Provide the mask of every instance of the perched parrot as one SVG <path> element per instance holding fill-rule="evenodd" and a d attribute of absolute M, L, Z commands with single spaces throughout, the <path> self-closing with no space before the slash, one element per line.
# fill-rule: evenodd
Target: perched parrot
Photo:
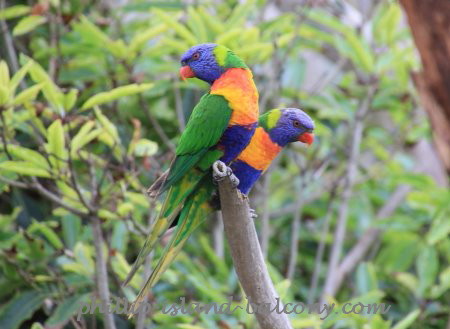
<path fill-rule="evenodd" d="M 246 196 L 257 180 L 284 147 L 289 143 L 299 141 L 310 145 L 314 139 L 314 124 L 311 118 L 302 110 L 293 108 L 273 109 L 260 116 L 258 126 L 249 144 L 236 159 L 232 162 L 230 167 L 239 181 L 238 189 Z M 140 293 L 136 301 L 140 302 L 144 297 L 146 292 L 153 286 L 178 254 L 193 231 L 216 209 L 210 202 L 216 188 L 210 173 L 204 176 L 201 182 L 187 199 L 177 219 L 177 224 L 174 232 L 169 242 L 166 246 L 158 263 Z"/>
<path fill-rule="evenodd" d="M 258 92 L 253 80 L 252 72 L 239 57 L 226 47 L 215 44 L 201 44 L 191 48 L 182 56 L 180 74 L 183 79 L 195 77 L 207 82 L 211 85 L 209 92 L 204 95 L 194 109 L 176 148 L 176 156 L 162 185 L 159 194 L 168 191 L 158 217 L 150 228 L 150 232 L 131 270 L 123 284 L 127 285 L 161 236 L 179 214 L 188 196 L 192 193 L 208 172 L 213 163 L 219 159 L 227 164 L 237 157 L 248 144 L 256 128 L 258 119 Z"/>

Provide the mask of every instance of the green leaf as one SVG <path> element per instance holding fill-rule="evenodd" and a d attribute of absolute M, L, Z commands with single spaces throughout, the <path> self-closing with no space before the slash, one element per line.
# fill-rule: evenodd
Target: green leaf
<path fill-rule="evenodd" d="M 199 7 L 198 10 L 199 15 L 201 16 L 205 23 L 208 29 L 209 29 L 216 34 L 222 33 L 225 29 L 223 24 L 214 15 L 207 11 L 207 9 L 203 7 Z"/>
<path fill-rule="evenodd" d="M 81 304 L 79 303 L 88 302 L 90 294 L 84 294 L 73 296 L 64 300 L 55 310 L 45 323 L 45 327 L 58 327 L 63 326 L 67 322 L 68 322 L 71 317 L 75 315 Z"/>
<path fill-rule="evenodd" d="M 87 121 L 78 132 L 72 139 L 71 144 L 71 156 L 77 159 L 78 155 L 78 151 L 97 137 L 102 133 L 102 129 L 97 129 L 91 130 L 95 125 L 95 121 Z"/>
<path fill-rule="evenodd" d="M 150 28 L 144 31 L 135 34 L 130 43 L 130 48 L 135 52 L 141 50 L 147 41 L 164 32 L 169 28 L 166 24 L 160 24 L 158 25 Z"/>
<path fill-rule="evenodd" d="M 50 243 L 55 249 L 63 249 L 63 244 L 56 233 L 48 226 L 44 223 L 33 221 L 33 223 L 28 227 L 28 231 L 29 233 L 40 232 Z"/>
<path fill-rule="evenodd" d="M 6 86 L 0 85 L 0 105 L 3 105 L 8 103 L 9 102 L 10 94 L 8 88 Z"/>
<path fill-rule="evenodd" d="M 114 56 L 119 58 L 126 59 L 129 55 L 129 50 L 126 46 L 123 40 L 113 40 L 98 27 L 87 19 L 85 16 L 82 16 L 79 23 L 75 25 L 74 29 L 82 35 L 88 42 L 97 47 L 103 48 L 109 51 Z"/>
<path fill-rule="evenodd" d="M 29 102 L 35 100 L 39 92 L 42 89 L 43 85 L 42 83 L 33 86 L 24 90 L 14 98 L 13 104 L 16 105 L 24 104 Z"/>
<path fill-rule="evenodd" d="M 8 151 L 12 156 L 31 163 L 42 169 L 49 169 L 49 165 L 47 161 L 44 156 L 43 156 L 38 152 L 18 145 L 10 144 L 8 146 Z"/>
<path fill-rule="evenodd" d="M 80 217 L 74 215 L 70 213 L 61 218 L 62 234 L 64 241 L 66 245 L 69 249 L 73 249 L 77 241 L 80 237 L 81 231 L 82 226 Z"/>
<path fill-rule="evenodd" d="M 97 118 L 105 130 L 108 136 L 112 139 L 112 143 L 109 144 L 110 147 L 115 146 L 112 144 L 119 144 L 120 141 L 116 126 L 104 115 L 102 113 L 97 107 L 94 111 Z"/>
<path fill-rule="evenodd" d="M 53 166 L 57 168 L 61 168 L 64 160 L 67 160 L 67 153 L 65 149 L 65 143 L 64 132 L 61 120 L 57 119 L 50 125 L 47 131 L 47 139 L 48 143 L 47 146 L 47 150 L 49 154 L 49 159 Z"/>
<path fill-rule="evenodd" d="M 63 104 L 64 95 L 52 80 L 45 70 L 36 62 L 30 59 L 28 59 L 32 61 L 32 65 L 29 68 L 29 72 L 33 80 L 37 83 L 43 83 L 43 87 L 42 90 L 45 97 L 53 106 L 60 114 L 64 113 L 64 109 Z M 24 59 L 28 57 L 23 56 Z"/>
<path fill-rule="evenodd" d="M 64 109 L 67 111 L 71 110 L 75 104 L 77 99 L 78 94 L 78 90 L 76 89 L 71 89 L 69 92 L 64 95 Z"/>
<path fill-rule="evenodd" d="M 139 157 L 150 156 L 155 155 L 158 149 L 158 144 L 154 142 L 147 139 L 140 139 L 134 146 L 134 152 L 135 156 Z"/>
<path fill-rule="evenodd" d="M 415 321 L 419 315 L 421 310 L 417 309 L 408 314 L 405 318 L 398 322 L 392 329 L 406 329 L 410 327 Z"/>
<path fill-rule="evenodd" d="M 82 106 L 82 110 L 85 110 L 94 106 L 102 104 L 113 101 L 121 97 L 132 95 L 145 91 L 153 87 L 155 85 L 151 83 L 144 84 L 133 84 L 119 87 L 107 92 L 102 92 L 89 98 Z"/>
<path fill-rule="evenodd" d="M 5 20 L 21 16 L 26 14 L 30 12 L 31 10 L 32 9 L 28 6 L 22 5 L 15 5 L 17 6 L 13 6 L 0 10 L 0 20 Z"/>
<path fill-rule="evenodd" d="M 190 6 L 188 8 L 188 12 L 189 18 L 187 22 L 189 25 L 191 29 L 197 37 L 198 42 L 201 43 L 208 42 L 208 36 L 205 24 L 204 24 L 203 20 L 194 7 Z"/>
<path fill-rule="evenodd" d="M 394 274 L 394 276 L 397 281 L 406 287 L 412 292 L 415 293 L 419 284 L 418 280 L 417 279 L 413 274 L 406 272 L 399 272 Z"/>
<path fill-rule="evenodd" d="M 359 264 L 356 271 L 356 282 L 359 294 L 365 294 L 373 290 L 377 290 L 377 280 L 375 266 L 371 263 L 364 262 Z"/>
<path fill-rule="evenodd" d="M 36 322 L 32 324 L 31 329 L 45 329 L 40 323 Z"/>
<path fill-rule="evenodd" d="M 43 302 L 46 297 L 46 295 L 40 292 L 32 290 L 34 291 L 29 291 L 21 292 L 5 305 L 2 307 L 2 311 L 0 315 L 0 328 L 5 329 L 17 329 L 23 322 L 31 317 L 36 310 L 40 308 Z"/>
<path fill-rule="evenodd" d="M 14 28 L 12 32 L 13 36 L 17 36 L 25 34 L 31 31 L 37 27 L 38 26 L 46 22 L 48 20 L 43 16 L 38 16 L 33 15 L 22 18 Z"/>
<path fill-rule="evenodd" d="M 0 63 L 0 86 L 4 86 L 6 87 L 9 85 L 10 81 L 9 69 L 6 62 L 3 60 L 1 60 Z"/>
<path fill-rule="evenodd" d="M 50 178 L 51 176 L 49 172 L 35 165 L 34 163 L 22 161 L 5 161 L 1 163 L 0 164 L 0 169 L 9 171 L 14 172 L 18 174 L 24 175 L 41 177 Z"/>
<path fill-rule="evenodd" d="M 416 270 L 418 274 L 419 280 L 418 292 L 421 297 L 424 293 L 436 280 L 439 268 L 439 262 L 437 253 L 434 247 L 430 246 L 426 246 L 420 250 L 419 254 L 416 261 Z"/>
<path fill-rule="evenodd" d="M 33 62 L 32 60 L 28 60 L 14 75 L 12 78 L 10 83 L 11 93 L 14 94 L 16 89 L 19 84 L 23 79 L 28 72 L 30 68 L 33 64 Z"/>
<path fill-rule="evenodd" d="M 170 27 L 174 29 L 177 34 L 183 39 L 191 46 L 195 45 L 197 42 L 197 38 L 185 27 L 163 11 L 161 10 L 155 9 L 154 12 L 162 21 Z"/>
<path fill-rule="evenodd" d="M 240 5 L 235 6 L 232 13 L 228 19 L 225 24 L 225 30 L 227 30 L 235 27 L 242 26 L 245 19 L 249 14 L 251 12 L 255 10 L 255 1 L 253 0 L 248 0 L 244 2 L 239 4 Z"/>
<path fill-rule="evenodd" d="M 353 60 L 356 64 L 367 72 L 372 72 L 374 69 L 374 59 L 369 47 L 364 41 L 361 37 L 357 36 L 353 31 L 349 30 L 344 35 L 345 38 L 350 48 L 350 53 L 348 54 Z"/>
<path fill-rule="evenodd" d="M 442 211 L 433 221 L 431 227 L 426 236 L 426 240 L 428 244 L 433 245 L 446 238 L 450 235 L 450 224 L 449 215 L 448 211 Z"/>

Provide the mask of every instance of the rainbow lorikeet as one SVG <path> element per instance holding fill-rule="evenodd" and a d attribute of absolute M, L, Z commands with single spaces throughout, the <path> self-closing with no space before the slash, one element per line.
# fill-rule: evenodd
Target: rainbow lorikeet
<path fill-rule="evenodd" d="M 167 229 L 180 212 L 187 198 L 194 190 L 216 160 L 221 160 L 228 165 L 248 144 L 257 126 L 258 114 L 258 92 L 253 80 L 252 73 L 243 60 L 226 47 L 215 44 L 201 44 L 191 48 L 182 56 L 180 74 L 183 79 L 195 77 L 207 82 L 211 85 L 209 92 L 202 96 L 201 100 L 194 108 L 189 120 L 176 149 L 176 156 L 169 170 L 168 176 L 161 188 L 160 193 L 168 191 L 158 217 L 151 227 L 150 232 L 132 268 L 123 285 L 128 283 L 160 237 Z"/>
<path fill-rule="evenodd" d="M 239 181 L 237 188 L 246 196 L 257 180 L 279 153 L 287 144 L 298 141 L 311 145 L 314 139 L 314 124 L 310 117 L 301 110 L 293 108 L 285 109 L 274 109 L 260 116 L 258 126 L 249 144 L 236 159 L 232 162 L 230 167 Z M 175 231 L 169 242 L 166 246 L 159 261 L 138 297 L 137 301 L 142 300 L 146 291 L 153 286 L 178 254 L 191 234 L 215 209 L 210 202 L 216 188 L 210 173 L 204 177 L 194 192 L 187 199 L 180 212 Z"/>

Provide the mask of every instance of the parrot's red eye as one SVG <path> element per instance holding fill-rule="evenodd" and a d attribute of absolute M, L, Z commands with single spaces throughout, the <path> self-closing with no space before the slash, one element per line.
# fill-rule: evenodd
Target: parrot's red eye
<path fill-rule="evenodd" d="M 298 128 L 299 127 L 301 126 L 300 122 L 296 120 L 294 121 L 293 122 L 294 127 Z"/>
<path fill-rule="evenodd" d="M 198 53 L 194 53 L 192 56 L 193 61 L 194 60 L 198 60 L 200 56 L 201 55 L 197 52 Z"/>

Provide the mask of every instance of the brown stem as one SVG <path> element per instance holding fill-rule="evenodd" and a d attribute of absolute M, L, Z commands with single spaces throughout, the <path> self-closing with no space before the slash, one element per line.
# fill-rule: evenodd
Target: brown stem
<path fill-rule="evenodd" d="M 96 269 L 96 284 L 98 291 L 99 296 L 102 303 L 110 303 L 110 292 L 108 282 L 107 263 L 104 257 L 103 250 L 104 239 L 102 231 L 100 218 L 95 215 L 90 218 L 92 224 L 93 234 L 93 240 L 95 249 L 96 257 L 95 267 Z M 104 320 L 104 325 L 105 329 L 116 329 L 114 321 L 114 315 L 110 312 L 103 312 Z"/>

